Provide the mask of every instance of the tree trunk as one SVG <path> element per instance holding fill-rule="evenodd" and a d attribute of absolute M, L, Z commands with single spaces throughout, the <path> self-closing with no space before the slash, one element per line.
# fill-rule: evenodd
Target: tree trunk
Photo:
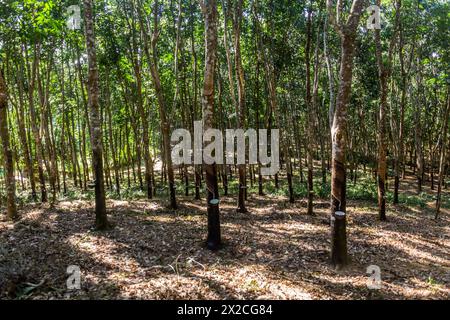
<path fill-rule="evenodd" d="M 414 137 L 416 156 L 416 167 L 417 169 L 415 173 L 417 178 L 417 191 L 419 195 L 422 191 L 424 170 L 423 146 L 422 141 L 422 122 L 421 118 L 422 108 L 422 101 L 420 98 L 421 92 L 417 92 L 418 98 L 416 102 L 416 111 L 414 112 L 415 128 L 414 133 Z M 421 83 L 420 85 L 421 79 L 419 74 L 418 76 L 419 80 L 418 81 L 418 90 L 420 90 Z"/>
<path fill-rule="evenodd" d="M 49 129 L 50 108 L 49 101 L 50 78 L 52 62 L 52 54 L 50 54 L 49 61 L 47 64 L 47 68 L 45 76 L 45 84 L 43 78 L 41 77 L 40 66 L 40 61 L 38 59 L 36 71 L 37 69 L 36 77 L 37 75 L 38 92 L 41 108 L 40 113 L 41 117 L 40 126 L 40 132 L 43 132 L 43 136 L 47 155 L 48 156 L 47 161 L 43 155 L 44 162 L 49 176 L 49 180 L 52 192 L 51 205 L 53 206 L 56 201 L 56 185 L 57 179 L 56 160 L 55 153 Z"/>
<path fill-rule="evenodd" d="M 214 114 L 215 73 L 216 67 L 217 41 L 217 9 L 215 0 L 207 0 L 200 2 L 205 22 L 205 60 L 204 83 L 202 95 L 203 123 L 203 128 L 204 132 L 213 128 Z M 217 165 L 215 164 L 204 164 L 206 176 L 207 209 L 208 215 L 208 230 L 207 247 L 211 250 L 218 250 L 221 244 L 220 216 L 218 183 L 217 172 Z"/>
<path fill-rule="evenodd" d="M 380 104 L 378 120 L 378 168 L 377 172 L 378 192 L 378 198 L 379 218 L 382 222 L 386 220 L 386 200 L 385 193 L 387 169 L 386 148 L 386 125 L 387 85 L 388 71 L 383 63 L 382 51 L 380 34 L 380 30 L 375 30 L 374 33 L 379 78 L 380 88 Z"/>
<path fill-rule="evenodd" d="M 2 143 L 3 150 L 4 166 L 6 170 L 5 181 L 6 185 L 7 197 L 7 218 L 10 220 L 16 220 L 18 217 L 16 205 L 15 200 L 16 200 L 15 191 L 16 188 L 15 183 L 14 168 L 13 157 L 10 145 L 10 139 L 8 125 L 8 96 L 6 83 L 4 79 L 2 71 L 0 69 L 0 135 Z"/>
<path fill-rule="evenodd" d="M 355 43 L 356 31 L 366 2 L 362 0 L 354 0 L 350 15 L 345 26 L 343 27 L 338 26 L 333 15 L 331 0 L 327 0 L 328 18 L 340 35 L 341 41 L 341 62 L 339 78 L 339 87 L 335 110 L 332 114 L 333 122 L 331 129 L 332 151 L 332 170 L 331 193 L 331 256 L 332 264 L 338 269 L 344 267 L 348 264 L 347 247 L 346 220 L 346 155 L 347 141 L 346 137 L 347 119 L 347 107 L 350 97 L 352 81 L 353 59 L 355 48 Z"/>
<path fill-rule="evenodd" d="M 34 50 L 34 56 L 32 65 L 31 78 L 29 82 L 28 94 L 29 106 L 32 124 L 31 125 L 33 134 L 35 141 L 36 155 L 38 167 L 38 173 L 40 185 L 41 193 L 41 202 L 45 203 L 48 201 L 47 196 L 46 184 L 45 180 L 44 171 L 44 162 L 43 149 L 41 139 L 41 135 L 38 127 L 37 118 L 37 113 L 34 104 L 34 93 L 39 56 L 40 56 L 40 45 L 35 43 Z"/>
<path fill-rule="evenodd" d="M 135 29 L 134 22 L 133 20 L 132 33 L 132 48 L 133 52 L 131 52 L 133 65 L 133 68 L 136 81 L 137 99 L 137 103 L 138 111 L 140 118 L 142 126 L 142 136 L 144 152 L 145 174 L 145 181 L 147 193 L 147 198 L 152 200 L 153 196 L 152 178 L 151 174 L 153 166 L 153 162 L 150 155 L 150 144 L 149 133 L 148 112 L 144 109 L 144 105 L 142 93 L 142 84 L 141 67 L 142 63 L 139 58 L 138 54 L 138 50 L 135 37 Z"/>
<path fill-rule="evenodd" d="M 19 106 L 16 110 L 17 115 L 18 133 L 24 155 L 25 165 L 31 188 L 31 193 L 33 201 L 37 202 L 36 186 L 31 153 L 31 141 L 28 141 L 26 132 L 25 127 L 25 115 L 24 108 L 25 110 L 24 101 L 24 84 L 23 73 L 24 75 L 23 64 L 21 60 L 20 66 L 20 70 L 18 72 Z"/>
<path fill-rule="evenodd" d="M 238 85 L 238 105 L 236 105 L 237 129 L 244 129 L 245 125 L 245 83 L 241 55 L 241 46 L 240 42 L 242 18 L 242 0 L 237 0 L 233 22 L 234 37 L 235 45 L 235 66 Z M 246 180 L 246 164 L 238 164 L 239 184 L 239 191 L 237 212 L 242 213 L 247 213 L 245 202 L 247 185 Z M 232 82 L 230 85 L 233 86 Z"/>
<path fill-rule="evenodd" d="M 90 116 L 91 132 L 92 159 L 94 172 L 95 186 L 95 198 L 96 226 L 97 230 L 104 230 L 110 227 L 107 217 L 104 180 L 103 171 L 103 151 L 101 117 L 99 107 L 99 78 L 97 64 L 96 50 L 94 29 L 93 12 L 93 0 L 84 0 L 84 8 L 85 30 L 87 52 L 89 72 L 88 77 L 88 91 Z"/>
<path fill-rule="evenodd" d="M 61 93 L 62 115 L 62 120 L 61 127 L 62 125 L 60 147 L 61 151 L 61 157 L 63 181 L 63 194 L 65 195 L 67 194 L 66 171 L 67 147 L 66 142 L 66 123 L 65 119 L 66 115 L 66 108 L 65 85 L 65 81 L 64 62 L 62 58 L 61 63 L 61 74 L 60 81 Z M 62 50 L 65 49 L 63 45 Z"/>
<path fill-rule="evenodd" d="M 169 187 L 170 205 L 170 209 L 176 210 L 177 206 L 174 175 L 171 153 L 170 142 L 170 124 L 166 114 L 167 110 L 166 102 L 161 84 L 158 68 L 158 62 L 156 50 L 156 46 L 160 33 L 158 26 L 158 19 L 159 4 L 158 0 L 155 0 L 153 13 L 154 22 L 151 43 L 151 52 L 150 54 L 149 41 L 146 30 L 144 33 L 144 39 L 145 53 L 148 59 L 149 66 L 153 84 L 155 89 L 158 102 L 160 117 L 163 142 L 163 154 L 164 162 L 166 165 Z M 141 11 L 139 11 L 141 27 L 145 26 Z"/>
<path fill-rule="evenodd" d="M 315 110 L 313 110 L 311 90 L 311 49 L 312 27 L 312 8 L 308 9 L 307 28 L 307 37 L 305 53 L 306 73 L 306 102 L 308 111 L 307 124 L 307 137 L 308 141 L 307 148 L 308 175 L 307 180 L 308 195 L 307 214 L 309 215 L 313 215 L 313 201 L 314 197 L 313 184 L 313 158 L 312 151 L 313 153 L 314 129 L 314 117 L 313 117 Z"/>
<path fill-rule="evenodd" d="M 446 151 L 447 136 L 449 120 L 450 106 L 450 91 L 448 91 L 447 96 L 447 105 L 445 113 L 443 120 L 444 120 L 444 125 L 441 142 L 442 140 L 439 170 L 438 187 L 436 205 L 436 213 L 435 218 L 438 220 L 441 208 L 442 188 L 444 180 L 445 172 L 445 164 L 446 154 L 445 149 Z"/>
<path fill-rule="evenodd" d="M 113 162 L 113 167 L 114 171 L 116 192 L 119 197 L 121 193 L 120 190 L 119 164 L 117 158 L 118 156 L 116 146 L 113 135 L 112 117 L 111 104 L 111 99 L 109 87 L 109 70 L 107 70 L 106 75 L 106 93 L 105 91 L 106 97 L 106 108 L 108 123 L 109 142 L 111 150 L 111 155 Z"/>

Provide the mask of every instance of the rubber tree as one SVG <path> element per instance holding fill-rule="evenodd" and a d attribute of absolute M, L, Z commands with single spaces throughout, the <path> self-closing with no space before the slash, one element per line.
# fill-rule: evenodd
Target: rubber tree
<path fill-rule="evenodd" d="M 13 157 L 10 142 L 10 138 L 8 126 L 8 95 L 6 83 L 4 79 L 2 71 L 0 69 L 0 135 L 2 144 L 4 163 L 4 167 L 6 172 L 5 177 L 7 196 L 7 218 L 10 220 L 16 220 L 18 217 L 16 205 L 15 200 L 16 199 L 15 194 L 15 183 L 14 168 Z"/>
<path fill-rule="evenodd" d="M 360 20 L 362 14 L 365 8 L 366 1 L 362 0 L 353 0 L 350 12 L 346 21 L 341 22 L 341 8 L 339 3 L 336 8 L 337 15 L 333 10 L 332 0 L 327 0 L 327 4 L 328 20 L 340 37 L 341 43 L 341 58 L 339 76 L 338 94 L 336 101 L 335 109 L 332 115 L 333 120 L 331 130 L 332 152 L 332 160 L 331 169 L 332 173 L 331 186 L 331 262 L 338 270 L 348 265 L 347 244 L 346 221 L 346 159 L 347 141 L 346 137 L 347 123 L 347 108 L 349 101 L 351 92 L 353 71 L 353 60 L 355 49 L 355 43 L 356 33 Z"/>
<path fill-rule="evenodd" d="M 94 174 L 95 194 L 95 206 L 96 220 L 95 225 L 97 230 L 106 230 L 109 226 L 106 209 L 103 162 L 103 154 L 102 131 L 101 118 L 99 104 L 99 76 L 97 62 L 96 48 L 94 28 L 93 7 L 93 0 L 84 0 L 84 11 L 85 31 L 88 65 L 88 105 L 90 113 L 91 133 L 92 161 Z"/>
<path fill-rule="evenodd" d="M 204 18 L 205 28 L 205 60 L 204 81 L 202 95 L 203 129 L 205 131 L 213 128 L 214 114 L 215 77 L 217 48 L 217 19 L 218 15 L 216 1 L 214 0 L 206 0 L 200 3 Z M 220 212 L 219 203 L 219 195 L 217 169 L 217 164 L 213 163 L 204 165 L 206 180 L 207 208 L 208 218 L 208 228 L 207 247 L 211 250 L 218 250 L 221 245 Z"/>

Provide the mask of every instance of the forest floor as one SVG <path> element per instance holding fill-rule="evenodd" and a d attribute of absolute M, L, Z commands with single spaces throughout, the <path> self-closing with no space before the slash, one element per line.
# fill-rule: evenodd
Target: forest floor
<path fill-rule="evenodd" d="M 203 202 L 180 198 L 180 210 L 171 213 L 157 202 L 139 200 L 135 201 L 108 200 L 109 219 L 116 225 L 111 231 L 97 232 L 92 229 L 94 218 L 92 201 L 82 200 L 61 201 L 53 209 L 46 205 L 26 205 L 21 208 L 22 219 L 15 223 L 6 222 L 2 215 L 0 222 L 0 298 L 39 299 L 448 299 L 450 295 L 450 210 L 445 208 L 439 221 L 434 220 L 431 202 L 424 208 L 405 205 L 388 205 L 388 222 L 378 222 L 376 206 L 373 201 L 350 201 L 348 209 L 348 236 L 351 265 L 345 271 L 335 271 L 329 264 L 329 250 L 330 244 L 328 210 L 329 206 L 327 200 L 315 201 L 315 216 L 306 216 L 306 204 L 302 199 L 291 205 L 281 196 L 251 196 L 248 203 L 250 214 L 236 214 L 234 198 L 223 198 L 221 207 L 224 248 L 217 252 L 210 252 L 203 247 L 206 234 L 206 215 Z M 381 268 L 382 289 L 368 290 L 366 269 L 372 264 Z M 81 290 L 67 290 L 68 265 L 80 266 L 81 273 Z"/>

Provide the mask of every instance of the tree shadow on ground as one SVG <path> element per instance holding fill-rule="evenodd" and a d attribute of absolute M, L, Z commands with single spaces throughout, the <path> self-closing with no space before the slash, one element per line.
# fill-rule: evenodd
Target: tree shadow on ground
<path fill-rule="evenodd" d="M 402 268 L 410 268 L 415 257 L 414 253 L 398 248 L 394 242 L 403 240 L 410 247 L 415 245 L 416 255 L 423 258 L 414 262 L 416 270 L 427 270 L 435 253 L 444 260 L 446 251 L 439 247 L 439 242 L 418 243 L 416 238 L 404 239 L 399 236 L 418 236 L 420 241 L 438 241 L 438 235 L 430 237 L 418 229 L 419 220 L 396 215 L 391 223 L 382 224 L 381 230 L 393 238 L 393 243 L 372 243 L 380 230 L 372 215 L 355 213 L 349 226 L 349 244 L 353 265 L 343 272 L 336 272 L 329 265 L 329 228 L 324 222 L 328 218 L 327 210 L 317 209 L 317 217 L 306 217 L 302 202 L 293 205 L 258 199 L 248 202 L 250 214 L 236 214 L 234 201 L 224 198 L 222 205 L 222 229 L 225 246 L 223 250 L 213 253 L 203 248 L 206 232 L 206 214 L 201 202 L 183 201 L 183 206 L 175 214 L 152 202 L 108 202 L 110 220 L 114 220 L 115 228 L 106 232 L 96 232 L 91 229 L 94 219 L 93 208 L 87 202 L 81 206 L 61 203 L 54 209 L 43 208 L 28 209 L 24 218 L 9 229 L 0 224 L 0 242 L 8 253 L 9 268 L 14 268 L 14 262 L 21 266 L 28 282 L 37 283 L 45 278 L 47 284 L 37 290 L 30 298 L 71 298 L 102 299 L 110 298 L 157 299 L 251 299 L 263 297 L 278 299 L 325 298 L 357 298 L 364 299 L 374 297 L 365 284 L 366 279 L 365 268 L 370 264 L 378 263 L 389 275 L 391 281 L 407 284 L 408 277 L 412 276 L 423 280 L 422 274 L 414 273 L 396 276 L 390 266 L 394 258 Z M 83 289 L 69 296 L 64 284 L 67 278 L 66 269 L 68 265 L 79 265 L 83 275 Z M 405 294 L 389 285 L 380 295 L 385 298 L 402 298 Z M 434 264 L 433 278 L 445 283 L 445 265 Z M 446 220 L 431 228 L 432 232 L 444 232 Z M 0 298 L 7 294 L 0 288 Z M 421 221 L 429 227 L 430 221 Z M 439 291 L 434 297 L 443 297 Z"/>

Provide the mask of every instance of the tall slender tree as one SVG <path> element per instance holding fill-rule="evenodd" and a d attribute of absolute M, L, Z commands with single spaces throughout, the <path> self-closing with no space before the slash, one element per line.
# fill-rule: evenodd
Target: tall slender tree
<path fill-rule="evenodd" d="M 236 107 L 237 129 L 244 129 L 246 113 L 245 99 L 245 77 L 242 63 L 241 50 L 241 34 L 243 2 L 242 0 L 236 0 L 235 4 L 233 22 L 234 39 L 235 57 L 235 66 L 238 85 L 238 103 Z M 238 207 L 237 211 L 241 213 L 246 213 L 247 211 L 245 203 L 245 197 L 247 185 L 246 184 L 246 164 L 238 164 L 239 184 Z"/>
<path fill-rule="evenodd" d="M 348 264 L 347 247 L 346 216 L 346 159 L 347 141 L 346 137 L 347 133 L 347 106 L 349 102 L 352 84 L 353 68 L 353 60 L 355 48 L 355 41 L 357 28 L 366 3 L 364 0 L 353 0 L 350 12 L 346 22 L 341 22 L 341 12 L 340 3 L 338 3 L 336 11 L 338 14 L 333 13 L 333 9 L 332 0 L 327 0 L 327 8 L 329 21 L 339 35 L 341 42 L 341 61 L 340 65 L 338 94 L 334 111 L 332 117 L 333 121 L 331 129 L 332 153 L 332 161 L 331 168 L 332 172 L 331 189 L 331 256 L 332 264 L 338 269 L 344 267 Z"/>
<path fill-rule="evenodd" d="M 374 29 L 374 35 L 375 47 L 380 87 L 380 104 L 378 120 L 378 168 L 377 173 L 379 218 L 382 222 L 386 220 L 386 192 L 387 166 L 387 130 L 386 125 L 387 119 L 388 99 L 388 84 L 391 72 L 391 67 L 393 51 L 397 36 L 397 26 L 399 22 L 400 6 L 401 5 L 400 1 L 396 1 L 396 20 L 394 34 L 391 39 L 388 53 L 386 59 L 384 59 L 383 54 L 381 40 L 381 34 L 380 29 Z M 377 5 L 381 8 L 381 1 L 377 0 Z"/>
<path fill-rule="evenodd" d="M 10 138 L 8 126 L 8 95 L 6 83 L 3 76 L 3 72 L 0 68 L 0 135 L 2 143 L 3 148 L 4 162 L 4 167 L 6 170 L 6 174 L 7 206 L 7 215 L 8 219 L 13 220 L 18 218 L 17 210 L 15 201 L 16 199 L 15 193 L 16 189 L 15 182 L 14 167 L 13 156 L 10 143 Z"/>
<path fill-rule="evenodd" d="M 217 49 L 217 6 L 215 0 L 205 0 L 200 2 L 205 24 L 205 59 L 204 82 L 202 94 L 203 130 L 206 131 L 213 128 L 215 110 L 214 106 L 215 90 L 215 77 Z M 208 228 L 207 247 L 211 250 L 218 250 L 221 245 L 220 212 L 219 203 L 219 195 L 217 169 L 217 164 L 204 164 L 206 179 L 207 206 L 208 216 Z"/>
<path fill-rule="evenodd" d="M 33 61 L 31 67 L 27 64 L 29 74 L 31 78 L 28 82 L 29 83 L 28 90 L 28 101 L 30 113 L 31 121 L 31 126 L 35 142 L 37 165 L 38 163 L 38 173 L 40 185 L 41 197 L 41 202 L 45 203 L 48 201 L 47 196 L 46 181 L 44 173 L 44 154 L 42 145 L 41 134 L 38 125 L 37 112 L 35 107 L 34 98 L 35 84 L 36 86 L 37 71 L 40 55 L 41 47 L 39 42 L 35 42 L 33 48 Z M 28 60 L 28 54 L 27 56 L 28 49 L 25 49 L 26 60 Z"/>
<path fill-rule="evenodd" d="M 441 208 L 442 202 L 441 204 L 442 198 L 442 189 L 444 181 L 446 156 L 446 152 L 448 137 L 447 139 L 449 123 L 450 105 L 450 87 L 447 92 L 447 101 L 445 109 L 443 118 L 444 124 L 442 131 L 441 142 L 441 149 L 439 169 L 438 187 L 436 203 L 436 213 L 435 218 L 438 219 L 440 214 Z"/>
<path fill-rule="evenodd" d="M 307 148 L 308 176 L 308 181 L 307 185 L 308 189 L 308 194 L 307 215 L 313 215 L 313 200 L 314 196 L 313 183 L 313 171 L 314 167 L 313 158 L 314 129 L 314 114 L 312 98 L 311 71 L 311 55 L 312 29 L 312 0 L 310 6 L 308 10 L 307 25 L 307 35 L 305 52 L 306 74 L 306 101 L 308 113 L 307 122 L 307 135 L 308 139 Z"/>
<path fill-rule="evenodd" d="M 159 17 L 160 5 L 158 0 L 155 0 L 153 8 L 153 26 L 151 38 L 149 40 L 147 34 L 150 29 L 141 13 L 140 14 L 140 24 L 144 34 L 144 45 L 145 53 L 147 57 L 153 84 L 156 93 L 159 109 L 161 127 L 163 142 L 162 147 L 164 163 L 167 170 L 169 188 L 170 204 L 170 208 L 176 210 L 178 206 L 177 207 L 175 184 L 175 178 L 171 155 L 170 140 L 170 121 L 167 114 L 167 105 L 162 86 L 158 66 L 157 44 L 161 33 L 159 26 Z"/>
<path fill-rule="evenodd" d="M 95 225 L 98 230 L 104 230 L 110 227 L 107 217 L 104 180 L 103 161 L 103 149 L 102 132 L 101 117 L 99 105 L 99 76 L 97 62 L 96 45 L 94 27 L 93 4 L 93 0 L 84 0 L 84 11 L 85 31 L 88 65 L 89 70 L 88 75 L 88 103 L 90 114 L 91 137 L 92 155 L 92 159 L 94 175 L 95 193 L 95 205 L 96 221 Z"/>

